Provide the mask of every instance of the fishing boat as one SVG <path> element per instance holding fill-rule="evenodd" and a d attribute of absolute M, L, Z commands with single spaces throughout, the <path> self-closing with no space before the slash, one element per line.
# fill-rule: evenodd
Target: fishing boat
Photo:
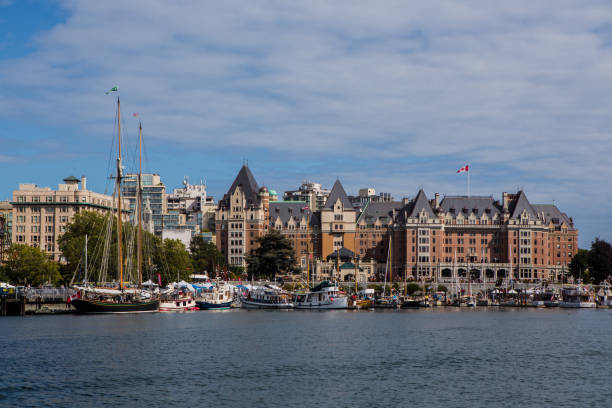
<path fill-rule="evenodd" d="M 341 292 L 336 284 L 329 281 L 323 281 L 309 292 L 305 293 L 297 293 L 294 298 L 294 304 L 296 309 L 346 309 L 348 306 L 348 297 L 342 292 Z"/>
<path fill-rule="evenodd" d="M 123 168 L 122 164 L 120 100 L 117 96 L 117 125 L 118 155 L 116 165 L 115 190 L 114 196 L 117 197 L 117 269 L 118 284 L 117 288 L 97 288 L 88 286 L 78 287 L 80 298 L 72 300 L 71 303 L 77 313 L 87 314 L 92 313 L 128 313 L 155 312 L 159 310 L 160 301 L 147 291 L 142 291 L 142 262 L 141 253 L 142 242 L 141 209 L 142 185 L 141 181 L 142 159 L 140 159 L 140 165 L 138 179 L 137 207 L 138 211 L 138 245 L 137 252 L 138 288 L 128 288 L 124 281 L 124 259 L 122 237 L 122 213 L 121 184 Z M 139 141 L 140 157 L 142 157 L 142 124 L 139 128 Z"/>
<path fill-rule="evenodd" d="M 217 281 L 216 284 L 207 289 L 204 289 L 196 301 L 197 306 L 201 310 L 226 310 L 231 308 L 234 301 L 233 291 L 231 286 L 225 282 L 221 282 Z"/>
<path fill-rule="evenodd" d="M 253 287 L 246 292 L 246 294 L 241 297 L 241 307 L 247 309 L 291 309 L 294 307 L 291 296 L 289 293 L 274 285 L 268 284 L 258 287 Z"/>

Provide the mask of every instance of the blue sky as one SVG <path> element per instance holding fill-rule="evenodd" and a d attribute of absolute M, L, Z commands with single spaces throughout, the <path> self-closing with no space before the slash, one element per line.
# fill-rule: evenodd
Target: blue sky
<path fill-rule="evenodd" d="M 555 203 L 576 220 L 583 248 L 596 236 L 612 241 L 611 193 L 612 65 L 612 4 L 605 1 L 516 1 L 505 4 L 487 1 L 294 1 L 113 1 L 59 1 L 0 0 L 0 199 L 9 199 L 20 182 L 55 187 L 66 175 L 87 175 L 89 187 L 103 193 L 106 189 L 114 118 L 114 100 L 103 92 L 116 84 L 120 88 L 125 130 L 133 144 L 138 124 L 130 113 L 141 113 L 147 147 L 146 170 L 160 173 L 168 187 L 178 187 L 183 177 L 207 180 L 210 192 L 218 199 L 229 186 L 245 158 L 259 182 L 279 191 L 295 188 L 306 178 L 330 187 L 338 176 L 350 194 L 369 185 L 398 197 L 415 195 L 421 184 L 427 193 L 465 194 L 465 177 L 454 172 L 466 163 L 471 163 L 472 194 L 501 196 L 501 192 L 524 189 L 532 203 Z"/>

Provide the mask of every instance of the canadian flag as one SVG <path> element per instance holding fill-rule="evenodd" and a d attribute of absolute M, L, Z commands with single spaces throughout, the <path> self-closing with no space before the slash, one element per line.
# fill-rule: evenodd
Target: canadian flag
<path fill-rule="evenodd" d="M 465 165 L 465 166 L 459 169 L 456 173 L 469 172 L 469 165 Z"/>

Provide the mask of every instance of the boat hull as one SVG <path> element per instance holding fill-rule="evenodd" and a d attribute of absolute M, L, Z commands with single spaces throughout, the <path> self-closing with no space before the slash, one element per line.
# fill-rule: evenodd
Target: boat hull
<path fill-rule="evenodd" d="M 404 301 L 401 306 L 401 309 L 417 309 L 421 307 L 420 303 L 422 303 L 420 301 L 416 300 L 406 300 L 408 301 Z"/>
<path fill-rule="evenodd" d="M 93 314 L 116 313 L 132 313 L 155 312 L 159 311 L 160 302 L 157 300 L 153 300 L 145 302 L 119 303 L 79 299 L 73 299 L 71 302 L 77 313 L 82 314 Z"/>
<path fill-rule="evenodd" d="M 318 301 L 314 302 L 295 302 L 295 309 L 326 309 L 324 310 L 333 309 L 348 309 L 348 299 L 345 297 L 335 297 L 332 301 L 324 302 L 319 303 Z"/>
<path fill-rule="evenodd" d="M 243 299 L 241 303 L 241 307 L 247 309 L 262 309 L 281 310 L 285 310 L 294 308 L 294 305 L 291 303 L 266 303 L 258 302 L 250 300 L 245 300 Z"/>
<path fill-rule="evenodd" d="M 560 302 L 558 307 L 565 308 L 594 308 L 596 307 L 596 303 L 594 302 Z"/>
<path fill-rule="evenodd" d="M 233 301 L 224 302 L 220 303 L 211 303 L 204 301 L 196 301 L 196 303 L 197 307 L 201 310 L 226 310 L 231 308 L 232 304 Z"/>

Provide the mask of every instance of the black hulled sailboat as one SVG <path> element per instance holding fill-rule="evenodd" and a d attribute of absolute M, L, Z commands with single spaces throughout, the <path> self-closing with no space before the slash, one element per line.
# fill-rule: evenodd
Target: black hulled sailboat
<path fill-rule="evenodd" d="M 120 101 L 118 96 L 117 101 L 118 156 L 117 161 L 117 172 L 115 186 L 117 197 L 117 258 L 119 285 L 118 289 L 94 288 L 79 288 L 80 297 L 70 301 L 78 313 L 126 313 L 155 312 L 159 310 L 159 299 L 153 299 L 152 295 L 142 296 L 146 293 L 142 291 L 142 263 L 141 254 L 142 250 L 141 201 L 141 183 L 142 159 L 140 158 L 137 201 L 138 217 L 138 236 L 137 247 L 138 269 L 138 291 L 128 290 L 124 287 L 123 276 L 122 232 L 121 181 L 122 175 L 121 152 Z M 142 146 L 142 125 L 139 129 L 139 149 L 141 158 Z"/>

